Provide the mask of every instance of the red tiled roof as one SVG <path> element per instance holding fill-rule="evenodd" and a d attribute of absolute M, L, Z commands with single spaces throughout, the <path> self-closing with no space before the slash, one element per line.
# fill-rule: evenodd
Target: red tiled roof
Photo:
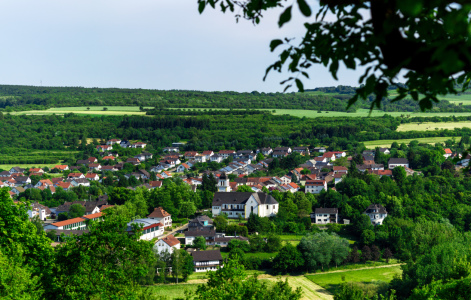
<path fill-rule="evenodd" d="M 102 158 L 104 159 L 102 160 L 108 160 L 109 159 L 114 160 L 117 158 L 113 156 L 106 156 Z"/>
<path fill-rule="evenodd" d="M 73 177 L 79 177 L 83 175 L 82 173 L 69 173 L 68 178 Z"/>
<path fill-rule="evenodd" d="M 29 172 L 39 172 L 43 170 L 40 168 L 31 168 L 30 167 Z"/>
<path fill-rule="evenodd" d="M 84 215 L 83 218 L 88 219 L 93 219 L 97 218 L 102 217 L 102 212 L 97 212 L 99 213 L 96 213 L 88 215 Z"/>
<path fill-rule="evenodd" d="M 63 170 L 67 168 L 69 166 L 65 165 L 57 165 L 53 167 L 56 169 Z"/>
<path fill-rule="evenodd" d="M 221 150 L 220 149 L 219 154 L 228 154 L 235 153 L 235 151 L 233 150 Z"/>
<path fill-rule="evenodd" d="M 444 150 L 446 154 L 452 154 L 452 153 L 451 149 L 447 148 L 444 149 Z"/>
<path fill-rule="evenodd" d="M 156 207 L 152 213 L 148 215 L 148 218 L 163 218 L 168 216 L 172 216 L 161 207 L 158 207 L 157 209 Z"/>
<path fill-rule="evenodd" d="M 71 185 L 71 183 L 67 182 L 58 182 L 56 185 L 65 189 L 68 189 Z"/>
<path fill-rule="evenodd" d="M 348 171 L 348 168 L 343 166 L 334 166 L 333 169 L 335 171 Z"/>
<path fill-rule="evenodd" d="M 87 173 L 85 177 L 88 178 L 94 178 L 98 175 L 95 173 Z"/>
<path fill-rule="evenodd" d="M 161 187 L 162 185 L 162 181 L 150 181 L 148 182 L 150 186 L 155 187 Z"/>
<path fill-rule="evenodd" d="M 290 186 L 295 189 L 299 189 L 299 187 L 296 183 L 292 182 L 288 184 Z"/>
<path fill-rule="evenodd" d="M 78 217 L 80 218 L 75 218 L 67 220 L 54 223 L 51 224 L 58 227 L 59 227 L 68 225 L 80 222 L 83 222 L 85 219 Z"/>
<path fill-rule="evenodd" d="M 170 235 L 164 238 L 162 238 L 162 242 L 163 241 L 171 247 L 175 246 L 176 245 L 180 244 L 180 241 L 172 235 Z"/>

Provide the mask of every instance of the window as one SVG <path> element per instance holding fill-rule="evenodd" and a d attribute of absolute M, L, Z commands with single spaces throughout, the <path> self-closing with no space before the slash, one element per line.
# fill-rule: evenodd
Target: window
<path fill-rule="evenodd" d="M 267 204 L 267 208 L 268 210 L 268 206 Z"/>

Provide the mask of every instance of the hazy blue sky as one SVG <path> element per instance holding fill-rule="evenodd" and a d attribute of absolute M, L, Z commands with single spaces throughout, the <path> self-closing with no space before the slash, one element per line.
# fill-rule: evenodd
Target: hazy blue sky
<path fill-rule="evenodd" d="M 264 83 L 263 78 L 266 67 L 276 60 L 278 54 L 269 52 L 269 43 L 272 39 L 286 36 L 299 38 L 303 31 L 302 18 L 296 13 L 295 21 L 279 30 L 276 23 L 280 12 L 274 12 L 266 16 L 258 27 L 247 21 L 235 22 L 234 17 L 209 9 L 199 16 L 196 0 L 15 0 L 0 2 L 0 83 L 34 85 L 58 86 L 114 87 L 165 89 L 219 90 L 250 91 L 283 91 L 278 82 L 289 76 L 287 72 L 281 75 L 272 73 Z M 357 85 L 358 73 L 341 72 L 339 82 L 335 81 L 323 67 L 317 66 L 311 70 L 311 79 L 305 83 L 305 88 L 342 84 Z"/>

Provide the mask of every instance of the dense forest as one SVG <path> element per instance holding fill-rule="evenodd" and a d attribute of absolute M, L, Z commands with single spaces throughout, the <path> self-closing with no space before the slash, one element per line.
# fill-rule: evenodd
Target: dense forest
<path fill-rule="evenodd" d="M 374 118 L 344 118 L 340 120 L 335 118 L 302 118 L 286 115 L 256 114 L 252 115 L 158 115 L 150 117 L 134 116 L 81 116 L 72 114 L 44 116 L 28 115 L 14 116 L 9 114 L 0 117 L 0 150 L 0 163 L 54 163 L 60 155 L 64 158 L 64 153 L 59 155 L 51 151 L 48 155 L 30 150 L 61 150 L 68 153 L 78 149 L 83 139 L 95 139 L 99 142 L 115 137 L 126 139 L 147 141 L 156 150 L 169 146 L 173 142 L 186 141 L 185 150 L 202 150 L 211 149 L 215 151 L 223 149 L 255 149 L 259 147 L 265 147 L 309 145 L 325 145 L 337 150 L 352 150 L 362 142 L 371 140 L 433 137 L 458 137 L 471 135 L 471 129 L 467 128 L 449 130 L 396 132 L 396 128 L 402 123 L 415 122 L 419 123 L 427 120 L 423 118 L 405 118 L 386 116 Z M 437 117 L 430 121 L 459 121 L 471 119 L 471 117 Z M 27 152 L 29 161 L 21 161 L 21 155 Z"/>
<path fill-rule="evenodd" d="M 330 111 L 345 111 L 349 100 L 352 95 L 353 87 L 340 86 L 335 88 L 317 88 L 315 92 L 297 93 L 267 93 L 254 91 L 250 93 L 241 93 L 229 91 L 221 92 L 211 92 L 176 90 L 121 89 L 115 88 L 52 87 L 51 87 L 0 85 L 0 109 L 7 111 L 39 109 L 45 109 L 53 107 L 92 106 L 136 106 L 162 108 L 204 108 L 213 109 L 217 108 L 248 109 L 300 109 Z M 396 102 L 385 99 L 381 109 L 387 111 L 399 111 L 412 112 L 420 110 L 418 102 L 408 99 Z M 447 101 L 443 100 L 434 105 L 433 111 L 446 112 L 471 112 L 471 105 L 455 105 Z M 348 110 L 353 111 L 361 108 L 366 109 L 370 108 L 374 98 L 370 97 L 364 101 L 359 101 Z"/>

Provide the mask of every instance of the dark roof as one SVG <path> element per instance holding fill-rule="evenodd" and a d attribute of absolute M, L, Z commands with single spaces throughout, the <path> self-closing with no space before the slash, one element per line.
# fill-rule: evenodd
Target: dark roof
<path fill-rule="evenodd" d="M 14 179 L 18 182 L 25 182 L 30 178 L 27 176 L 19 176 Z"/>
<path fill-rule="evenodd" d="M 209 236 L 214 237 L 216 234 L 215 230 L 211 230 L 213 229 L 209 230 L 197 230 L 185 231 L 184 233 L 186 238 L 188 235 L 188 237 L 205 236 Z"/>
<path fill-rule="evenodd" d="M 315 214 L 338 214 L 338 208 L 316 208 L 315 210 Z"/>
<path fill-rule="evenodd" d="M 195 262 L 208 261 L 220 261 L 222 260 L 222 256 L 221 255 L 220 250 L 208 250 L 206 251 L 197 251 L 191 252 L 192 257 L 193 255 L 193 261 Z"/>
<path fill-rule="evenodd" d="M 410 162 L 405 158 L 390 158 L 388 164 L 407 164 Z"/>
<path fill-rule="evenodd" d="M 366 161 L 372 161 L 374 160 L 374 156 L 370 155 L 363 154 L 363 159 Z"/>
<path fill-rule="evenodd" d="M 207 220 L 208 224 L 213 224 L 213 220 L 207 216 L 205 215 L 200 215 L 202 216 L 197 216 L 197 217 L 189 221 L 189 226 L 192 227 L 196 227 L 198 223 L 199 224 L 202 226 L 205 226 L 204 223 L 205 220 L 206 222 Z M 207 226 L 209 225 L 205 225 Z"/>
<path fill-rule="evenodd" d="M 385 208 L 382 205 L 378 204 L 371 204 L 365 211 L 364 213 L 376 213 L 387 214 L 387 212 Z"/>
<path fill-rule="evenodd" d="M 260 204 L 279 204 L 271 195 L 261 192 L 256 193 L 244 192 L 216 192 L 213 199 L 212 205 L 233 204 L 243 204 L 253 195 L 256 201 Z"/>

